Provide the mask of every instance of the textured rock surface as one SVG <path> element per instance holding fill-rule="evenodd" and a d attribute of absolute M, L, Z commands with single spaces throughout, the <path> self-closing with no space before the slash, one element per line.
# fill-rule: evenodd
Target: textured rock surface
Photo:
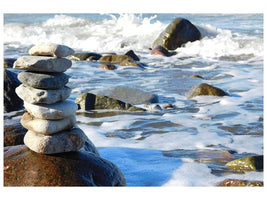
<path fill-rule="evenodd" d="M 64 73 L 44 73 L 36 72 L 29 72 L 25 71 L 27 72 L 22 72 L 18 74 L 18 78 L 24 85 L 40 89 L 57 89 L 61 88 L 67 84 L 69 79 L 68 75 L 67 75 Z"/>
<path fill-rule="evenodd" d="M 4 69 L 4 107 L 4 111 L 9 112 L 18 110 L 22 108 L 23 108 L 23 102 L 18 96 L 15 92 L 16 87 L 18 87 L 20 83 L 18 79 L 16 74 L 8 70 Z"/>
<path fill-rule="evenodd" d="M 22 84 L 20 86 L 15 89 L 17 90 L 15 90 L 18 96 L 25 101 L 32 104 L 37 104 L 41 103 L 46 104 L 51 104 L 63 101 L 69 97 L 71 92 L 71 90 L 69 87 L 65 86 L 59 89 L 54 90 L 50 90 L 38 89 L 26 86 Z"/>
<path fill-rule="evenodd" d="M 58 120 L 48 120 L 36 118 L 29 114 L 30 113 L 25 112 L 22 117 L 21 119 L 21 123 L 26 129 L 31 130 L 37 133 L 48 135 L 54 134 L 60 131 L 67 130 L 71 129 L 75 124 L 76 122 L 76 118 L 75 114 L 72 114 L 71 116 Z"/>
<path fill-rule="evenodd" d="M 226 92 L 219 88 L 203 83 L 198 85 L 193 86 L 190 90 L 186 95 L 188 98 L 192 98 L 198 96 L 208 95 L 213 96 L 227 96 L 228 94 Z"/>
<path fill-rule="evenodd" d="M 132 59 L 130 56 L 126 55 L 108 55 L 106 56 L 102 56 L 99 60 L 100 62 L 107 63 L 118 64 L 125 60 L 132 60 Z"/>
<path fill-rule="evenodd" d="M 126 182 L 122 173 L 116 165 L 92 153 L 84 151 L 64 153 L 52 155 L 45 155 L 36 153 L 27 148 L 24 144 L 19 146 L 7 147 L 4 150 L 4 186 L 126 186 Z"/>
<path fill-rule="evenodd" d="M 76 98 L 75 103 L 77 103 L 78 104 L 80 109 L 85 110 L 105 109 L 118 110 L 140 111 L 144 111 L 144 109 L 135 107 L 135 109 L 131 108 L 134 107 L 130 104 L 122 102 L 122 101 L 107 97 L 108 96 L 100 96 L 90 93 L 83 93 Z"/>
<path fill-rule="evenodd" d="M 61 57 L 65 57 L 70 55 L 74 53 L 74 50 L 67 46 L 58 44 L 50 43 L 46 43 L 48 44 L 41 44 L 33 46 L 29 51 L 29 54 L 33 56 L 46 56 Z"/>
<path fill-rule="evenodd" d="M 218 186 L 231 186 L 246 187 L 252 187 L 259 186 L 263 187 L 264 186 L 263 182 L 259 181 L 248 181 L 244 180 L 232 179 L 227 179 L 218 184 Z"/>
<path fill-rule="evenodd" d="M 157 46 L 157 45 L 161 45 L 163 47 L 168 50 L 174 50 L 189 41 L 193 41 L 198 40 L 200 39 L 201 35 L 198 29 L 189 21 L 185 19 L 181 18 L 175 18 L 158 37 L 154 42 L 153 44 L 153 48 Z"/>
<path fill-rule="evenodd" d="M 85 135 L 81 129 L 75 127 L 71 129 L 72 130 L 59 132 L 53 135 L 47 135 L 39 134 L 30 130 L 29 129 L 24 138 L 24 142 L 27 147 L 34 151 L 38 153 L 47 154 L 63 153 L 64 152 L 77 151 L 83 147 L 84 147 L 85 141 Z"/>
<path fill-rule="evenodd" d="M 86 60 L 89 61 L 94 60 L 98 60 L 103 56 L 100 54 L 91 52 L 89 53 L 76 53 L 69 56 L 68 55 L 68 59 L 76 61 L 82 61 Z"/>
<path fill-rule="evenodd" d="M 263 156 L 248 156 L 250 157 L 246 157 L 238 159 L 232 161 L 227 163 L 226 166 L 232 169 L 239 171 L 262 171 L 263 169 Z"/>
<path fill-rule="evenodd" d="M 27 103 L 25 100 L 24 105 L 25 109 L 32 115 L 37 118 L 43 119 L 47 119 L 54 120 L 62 119 L 71 115 L 76 112 L 76 111 L 78 108 L 77 104 L 72 101 L 68 100 L 67 100 L 53 104 L 33 104 Z"/>
<path fill-rule="evenodd" d="M 70 60 L 63 58 L 59 58 L 44 56 L 23 56 L 19 58 L 18 58 L 14 64 L 13 68 L 15 69 L 22 70 L 34 71 L 41 72 L 54 72 L 58 73 L 60 72 L 64 72 L 69 68 L 71 67 L 72 63 Z"/>
<path fill-rule="evenodd" d="M 158 103 L 158 96 L 150 92 L 144 91 L 140 89 L 132 88 L 123 86 L 119 86 L 117 87 L 105 90 L 97 91 L 96 93 L 99 95 L 103 95 L 107 96 L 111 98 L 118 99 L 118 100 L 132 104 L 151 103 Z"/>

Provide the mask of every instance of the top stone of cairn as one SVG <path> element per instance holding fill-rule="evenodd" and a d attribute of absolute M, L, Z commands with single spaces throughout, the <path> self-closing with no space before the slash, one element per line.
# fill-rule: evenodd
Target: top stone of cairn
<path fill-rule="evenodd" d="M 67 46 L 53 43 L 49 43 L 45 44 L 41 44 L 34 46 L 29 50 L 29 54 L 33 56 L 51 56 L 59 58 L 68 56 L 72 54 L 74 54 L 74 50 Z"/>

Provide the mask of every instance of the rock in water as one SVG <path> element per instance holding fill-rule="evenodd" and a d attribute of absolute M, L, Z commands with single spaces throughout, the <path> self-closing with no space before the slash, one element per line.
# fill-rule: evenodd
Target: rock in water
<path fill-rule="evenodd" d="M 75 103 L 79 105 L 80 109 L 85 110 L 91 110 L 104 109 L 119 110 L 138 111 L 144 111 L 144 109 L 132 106 L 131 104 L 126 103 L 122 102 L 122 101 L 107 97 L 108 96 L 100 96 L 90 93 L 83 93 L 77 97 L 75 101 Z"/>
<path fill-rule="evenodd" d="M 94 60 L 98 60 L 103 56 L 100 54 L 91 52 L 89 53 L 76 53 L 69 56 L 68 55 L 68 59 L 76 61 L 81 61 L 88 60 L 86 61 Z"/>
<path fill-rule="evenodd" d="M 23 56 L 19 58 L 18 58 L 14 64 L 13 68 L 16 69 L 20 70 L 24 70 L 40 72 L 54 72 L 58 73 L 60 72 L 64 72 L 71 67 L 72 63 L 70 60 L 63 58 L 59 58 L 43 56 Z"/>
<path fill-rule="evenodd" d="M 189 41 L 193 41 L 198 40 L 200 39 L 201 35 L 198 29 L 189 21 L 185 19 L 181 18 L 175 18 L 158 37 L 154 42 L 152 47 L 154 48 L 158 45 L 160 45 L 164 48 L 168 50 L 174 50 Z"/>
<path fill-rule="evenodd" d="M 32 87 L 39 89 L 57 89 L 61 88 L 67 84 L 69 79 L 68 75 L 67 75 L 64 73 L 47 73 L 41 72 L 43 73 L 35 72 L 29 72 L 25 71 L 27 72 L 22 72 L 18 74 L 18 78 L 23 84 L 27 86 Z"/>
<path fill-rule="evenodd" d="M 203 83 L 198 85 L 193 86 L 190 90 L 186 95 L 189 99 L 198 96 L 203 96 L 207 95 L 214 96 L 228 96 L 228 94 L 226 92 L 219 88 Z"/>
<path fill-rule="evenodd" d="M 232 186 L 239 187 L 256 187 L 254 186 L 262 187 L 264 186 L 263 182 L 259 181 L 248 181 L 244 180 L 232 179 L 225 179 L 225 180 L 219 183 L 218 186 L 229 187 L 234 187 Z"/>
<path fill-rule="evenodd" d="M 24 105 L 25 109 L 32 115 L 37 118 L 44 119 L 55 120 L 62 119 L 71 115 L 76 112 L 78 108 L 77 104 L 72 101 L 68 100 L 67 100 L 53 104 L 33 104 L 27 103 L 25 100 Z"/>
<path fill-rule="evenodd" d="M 15 121 L 14 123 L 13 119 L 11 124 L 4 124 L 4 146 L 12 146 L 24 144 L 23 140 L 25 135 L 27 131 L 19 122 L 20 121 Z"/>
<path fill-rule="evenodd" d="M 4 150 L 4 186 L 126 186 L 125 178 L 119 168 L 114 164 L 92 153 L 84 151 L 73 152 L 50 155 L 39 154 L 30 150 L 24 145 L 20 145 L 18 146 L 6 147 Z"/>
<path fill-rule="evenodd" d="M 263 156 L 250 156 L 248 157 L 237 159 L 227 163 L 226 166 L 232 169 L 239 171 L 262 171 L 263 169 Z"/>
<path fill-rule="evenodd" d="M 18 87 L 20 83 L 18 79 L 16 74 L 8 70 L 4 69 L 4 111 L 9 112 L 18 110 L 23 108 L 23 102 L 18 96 L 15 92 L 16 87 Z"/>
<path fill-rule="evenodd" d="M 17 90 L 15 90 L 18 96 L 25 101 L 32 104 L 40 104 L 38 103 L 47 104 L 51 104 L 66 100 L 70 95 L 71 91 L 71 90 L 69 87 L 65 86 L 61 88 L 54 90 L 50 90 L 38 89 L 26 86 L 22 84 L 20 86 L 15 89 Z"/>
<path fill-rule="evenodd" d="M 107 96 L 111 98 L 118 99 L 118 100 L 132 104 L 152 103 L 158 103 L 158 96 L 150 92 L 144 91 L 140 89 L 132 88 L 123 86 L 120 86 L 109 89 L 95 92 L 99 95 L 103 95 Z"/>
<path fill-rule="evenodd" d="M 29 129 L 24 138 L 24 142 L 27 147 L 34 151 L 38 153 L 47 154 L 53 154 L 67 152 L 73 151 L 77 151 L 83 147 L 84 147 L 86 137 L 84 133 L 81 129 L 75 127 L 68 131 L 57 132 L 57 133 L 53 135 L 49 135 L 39 134 L 33 131 L 30 130 Z"/>
<path fill-rule="evenodd" d="M 74 53 L 74 50 L 67 46 L 58 44 L 50 43 L 46 43 L 48 44 L 42 44 L 34 46 L 29 50 L 29 54 L 33 56 L 51 56 L 60 58 L 61 57 L 65 57 L 70 55 Z"/>
<path fill-rule="evenodd" d="M 30 113 L 25 112 L 21 119 L 21 123 L 26 129 L 31 130 L 37 133 L 47 135 L 51 135 L 64 130 L 68 130 L 72 128 L 75 124 L 76 123 L 76 119 L 75 114 L 73 114 L 68 117 L 58 120 L 50 120 L 40 119 L 36 118 L 29 114 Z"/>

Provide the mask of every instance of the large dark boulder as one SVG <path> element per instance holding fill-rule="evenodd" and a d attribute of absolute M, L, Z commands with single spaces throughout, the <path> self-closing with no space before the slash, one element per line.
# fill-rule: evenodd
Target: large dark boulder
<path fill-rule="evenodd" d="M 198 96 L 228 96 L 228 94 L 224 91 L 221 89 L 210 85 L 205 83 L 204 83 L 197 85 L 193 86 L 190 90 L 186 95 L 188 98 L 192 98 Z"/>
<path fill-rule="evenodd" d="M 95 110 L 102 109 L 119 110 L 138 111 L 144 111 L 144 109 L 132 106 L 131 104 L 123 102 L 119 100 L 107 97 L 108 96 L 97 95 L 90 93 L 83 93 L 77 97 L 75 101 L 76 104 L 78 105 L 79 109 L 86 110 Z"/>
<path fill-rule="evenodd" d="M 155 46 L 160 45 L 164 48 L 168 50 L 174 50 L 189 41 L 193 42 L 191 41 L 199 40 L 201 36 L 200 32 L 191 22 L 186 19 L 180 18 L 175 18 L 158 37 L 154 42 L 152 48 L 157 47 Z"/>
<path fill-rule="evenodd" d="M 18 110 L 22 108 L 23 108 L 23 100 L 19 98 L 15 92 L 16 86 L 17 88 L 20 84 L 19 80 L 17 78 L 17 74 L 6 69 L 4 69 L 4 111 L 9 112 Z"/>
<path fill-rule="evenodd" d="M 125 178 L 119 168 L 113 163 L 102 158 L 91 152 L 83 151 L 64 153 L 49 155 L 39 154 L 32 151 L 24 145 L 20 145 L 16 146 L 4 147 L 4 186 L 126 186 Z"/>

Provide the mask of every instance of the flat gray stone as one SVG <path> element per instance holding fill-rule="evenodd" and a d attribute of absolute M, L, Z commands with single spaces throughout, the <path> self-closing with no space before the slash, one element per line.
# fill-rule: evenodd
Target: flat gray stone
<path fill-rule="evenodd" d="M 76 122 L 76 118 L 75 114 L 72 115 L 68 117 L 58 120 L 48 120 L 36 118 L 28 113 L 26 112 L 25 112 L 22 117 L 20 123 L 21 121 L 22 126 L 29 130 L 31 130 L 37 133 L 45 135 L 51 135 L 61 131 L 68 130 L 74 127 Z"/>
<path fill-rule="evenodd" d="M 40 104 L 38 103 L 47 104 L 51 104 L 63 101 L 69 97 L 71 92 L 71 88 L 65 86 L 59 89 L 53 90 L 36 89 L 36 88 L 26 86 L 22 84 L 20 86 L 15 89 L 17 90 L 15 90 L 18 96 L 25 101 L 32 104 Z"/>
<path fill-rule="evenodd" d="M 31 104 L 26 102 L 25 100 L 24 105 L 24 106 L 27 111 L 28 112 L 35 117 L 40 119 L 44 119 L 55 120 L 62 119 L 71 115 L 75 113 L 78 108 L 77 104 L 75 102 L 68 100 L 67 100 L 53 104 Z"/>
<path fill-rule="evenodd" d="M 41 72 L 43 73 L 37 72 L 30 72 L 26 71 L 18 74 L 18 79 L 25 85 L 36 88 L 41 89 L 56 89 L 60 88 L 64 86 L 68 83 L 69 77 L 64 73 L 47 73 Z"/>
<path fill-rule="evenodd" d="M 13 67 L 14 69 L 23 70 L 33 71 L 42 72 L 64 72 L 69 68 L 71 67 L 72 63 L 71 61 L 65 58 L 59 58 L 43 56 L 23 56 L 19 58 L 18 58 L 14 64 Z"/>
<path fill-rule="evenodd" d="M 72 54 L 74 54 L 74 50 L 67 46 L 53 43 L 47 43 L 45 44 L 41 44 L 34 46 L 29 50 L 29 54 L 33 56 L 47 56 L 60 57 L 64 57 L 68 56 Z"/>
<path fill-rule="evenodd" d="M 25 145 L 33 151 L 44 154 L 53 154 L 67 152 L 73 151 L 77 151 L 83 147 L 85 143 L 86 136 L 82 130 L 76 127 L 74 127 L 74 128 L 68 131 L 64 131 L 53 135 L 47 135 L 39 134 L 33 131 L 29 130 L 26 134 L 24 138 L 24 141 Z"/>

